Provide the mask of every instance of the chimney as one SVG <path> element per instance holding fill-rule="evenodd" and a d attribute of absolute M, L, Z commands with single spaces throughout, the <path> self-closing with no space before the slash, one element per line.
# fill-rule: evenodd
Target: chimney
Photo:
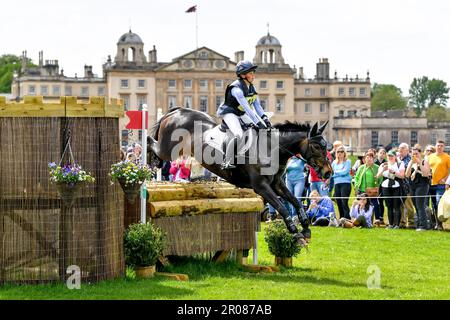
<path fill-rule="evenodd" d="M 87 78 L 91 78 L 93 77 L 92 66 L 85 65 L 84 68 L 84 77 Z"/>
<path fill-rule="evenodd" d="M 43 51 L 39 51 L 39 67 L 42 68 L 43 66 Z"/>
<path fill-rule="evenodd" d="M 328 58 L 321 58 L 323 59 L 319 59 L 319 63 L 316 64 L 316 78 L 319 80 L 328 80 L 329 78 L 329 65 Z"/>
<path fill-rule="evenodd" d="M 149 63 L 157 63 L 157 51 L 155 45 L 153 45 L 153 49 L 150 51 L 149 52 Z"/>
<path fill-rule="evenodd" d="M 22 53 L 21 62 L 21 73 L 24 74 L 27 70 L 27 51 L 23 51 Z"/>
<path fill-rule="evenodd" d="M 239 51 L 235 52 L 235 62 L 238 62 L 244 60 L 244 51 Z"/>
<path fill-rule="evenodd" d="M 303 67 L 299 67 L 299 79 L 304 79 L 304 76 Z"/>

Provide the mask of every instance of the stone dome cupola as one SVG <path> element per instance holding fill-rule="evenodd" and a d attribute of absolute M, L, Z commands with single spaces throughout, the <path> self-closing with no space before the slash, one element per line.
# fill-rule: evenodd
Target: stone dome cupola
<path fill-rule="evenodd" d="M 146 63 L 146 57 L 144 53 L 144 44 L 140 37 L 136 34 L 129 30 L 129 32 L 122 35 L 119 39 L 117 45 L 117 53 L 115 58 L 115 62 L 121 64 L 126 64 L 133 63 L 131 64 L 141 65 Z"/>
<path fill-rule="evenodd" d="M 259 39 L 256 45 L 256 53 L 254 59 L 254 63 L 259 64 L 284 64 L 284 59 L 281 52 L 281 44 L 279 40 L 268 32 L 266 35 Z"/>

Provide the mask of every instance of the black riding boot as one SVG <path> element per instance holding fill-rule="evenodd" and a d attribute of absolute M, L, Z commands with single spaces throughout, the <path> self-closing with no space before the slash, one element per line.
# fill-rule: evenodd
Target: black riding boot
<path fill-rule="evenodd" d="M 231 163 L 234 159 L 234 148 L 236 143 L 237 145 L 237 137 L 233 137 L 227 144 L 225 156 L 223 162 L 221 166 L 222 169 L 233 169 L 237 167 Z"/>

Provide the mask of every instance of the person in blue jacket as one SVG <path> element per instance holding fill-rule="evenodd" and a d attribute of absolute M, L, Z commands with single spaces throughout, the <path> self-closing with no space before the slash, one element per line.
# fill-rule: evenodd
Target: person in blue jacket
<path fill-rule="evenodd" d="M 328 226 L 331 220 L 335 220 L 335 215 L 333 203 L 329 196 L 321 196 L 317 190 L 313 190 L 310 194 L 311 203 L 309 208 L 306 213 L 308 216 L 313 226 Z"/>
<path fill-rule="evenodd" d="M 253 125 L 260 129 L 272 128 L 270 121 L 262 108 L 253 84 L 255 77 L 255 70 L 258 67 L 249 61 L 240 61 L 236 67 L 236 75 L 239 78 L 227 86 L 225 93 L 225 100 L 219 107 L 217 111 L 217 116 L 223 119 L 223 120 L 235 137 L 229 141 L 227 145 L 226 152 L 222 165 L 222 169 L 232 169 L 236 166 L 232 164 L 234 156 L 233 152 L 234 146 L 243 136 L 243 130 L 240 121 L 240 117 L 246 114 L 250 119 Z"/>

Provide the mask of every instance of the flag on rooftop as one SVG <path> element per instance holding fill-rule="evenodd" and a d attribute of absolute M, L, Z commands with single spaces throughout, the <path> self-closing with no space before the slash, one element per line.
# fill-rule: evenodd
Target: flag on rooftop
<path fill-rule="evenodd" d="M 187 13 L 196 12 L 196 5 L 193 6 L 189 8 L 185 11 Z"/>

